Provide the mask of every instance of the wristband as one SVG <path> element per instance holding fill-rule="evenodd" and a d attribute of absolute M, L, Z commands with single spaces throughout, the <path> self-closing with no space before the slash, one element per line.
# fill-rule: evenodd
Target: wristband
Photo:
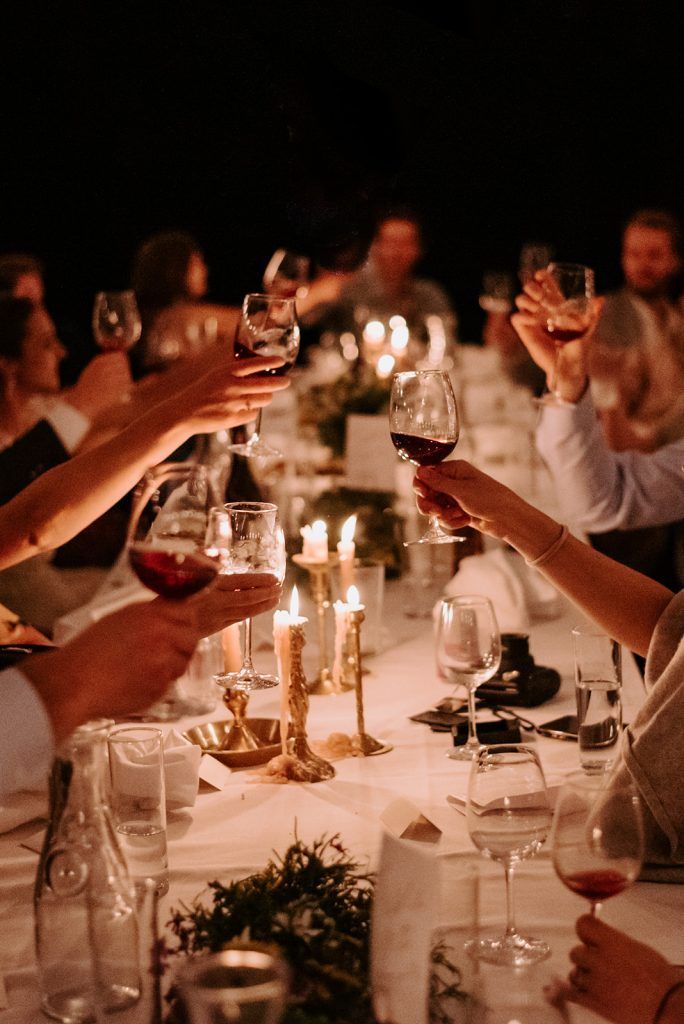
<path fill-rule="evenodd" d="M 560 534 L 552 544 L 540 555 L 533 559 L 524 559 L 527 565 L 533 567 L 538 567 L 552 558 L 561 548 L 569 536 L 568 526 L 562 525 Z"/>
<path fill-rule="evenodd" d="M 658 1024 L 661 1019 L 662 1015 L 666 1008 L 670 998 L 674 993 L 684 986 L 684 979 L 681 979 L 670 986 L 666 991 L 660 1001 L 654 1015 L 652 1024 Z"/>

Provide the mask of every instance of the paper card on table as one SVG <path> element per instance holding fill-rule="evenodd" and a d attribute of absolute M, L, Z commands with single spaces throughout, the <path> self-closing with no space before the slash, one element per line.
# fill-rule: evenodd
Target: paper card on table
<path fill-rule="evenodd" d="M 346 483 L 348 487 L 364 490 L 385 491 L 394 492 L 397 454 L 390 438 L 388 419 L 387 415 L 361 415 L 353 414 L 346 417 Z"/>
<path fill-rule="evenodd" d="M 221 790 L 230 783 L 232 773 L 231 769 L 209 754 L 204 754 L 201 759 L 199 769 L 199 778 L 214 788 Z"/>
<path fill-rule="evenodd" d="M 42 850 L 46 832 L 46 827 L 42 827 L 32 832 L 19 843 L 21 847 L 40 855 Z"/>
<path fill-rule="evenodd" d="M 512 797 L 504 796 L 487 804 L 487 809 L 503 809 L 508 806 L 515 809 L 537 807 L 544 794 L 540 792 L 516 794 Z M 467 802 L 467 798 L 449 794 L 446 798 L 448 803 L 458 811 L 465 815 Z M 551 808 L 555 807 L 556 799 L 560 786 L 548 786 L 546 791 Z M 482 810 L 485 806 L 474 802 L 476 812 Z"/>
<path fill-rule="evenodd" d="M 371 924 L 371 972 L 374 1010 L 379 1024 L 427 1024 L 430 974 L 431 970 L 430 956 L 440 890 L 439 865 L 431 855 L 417 846 L 405 843 L 385 832 L 382 842 Z M 416 878 L 422 881 L 416 886 Z"/>
<path fill-rule="evenodd" d="M 408 839 L 424 843 L 434 844 L 439 842 L 442 836 L 442 831 L 420 811 L 418 807 L 406 799 L 398 798 L 390 803 L 381 814 L 380 818 L 383 823 L 397 838 Z"/>

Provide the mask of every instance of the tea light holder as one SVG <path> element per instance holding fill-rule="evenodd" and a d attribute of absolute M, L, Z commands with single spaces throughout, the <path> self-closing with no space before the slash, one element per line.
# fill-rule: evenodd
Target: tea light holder
<path fill-rule="evenodd" d="M 364 606 L 351 606 L 348 612 L 348 629 L 347 640 L 348 660 L 354 676 L 355 684 L 357 723 L 357 734 L 352 737 L 352 746 L 363 756 L 374 756 L 391 751 L 394 747 L 389 744 L 384 744 L 366 733 L 365 728 L 362 681 L 363 672 L 361 658 L 360 627 L 365 618 Z"/>
<path fill-rule="evenodd" d="M 331 568 L 338 563 L 338 556 L 331 553 L 326 561 L 311 560 L 302 554 L 294 554 L 293 561 L 309 573 L 309 588 L 316 610 L 319 656 L 319 668 L 316 678 L 309 686 L 309 693 L 317 695 L 328 695 L 336 692 L 332 679 L 327 638 L 327 625 L 328 613 L 331 606 Z"/>

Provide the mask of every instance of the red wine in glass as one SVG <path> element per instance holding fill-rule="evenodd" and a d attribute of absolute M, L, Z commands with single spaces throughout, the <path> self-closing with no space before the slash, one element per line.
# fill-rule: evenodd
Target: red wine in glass
<path fill-rule="evenodd" d="M 545 333 L 560 346 L 583 337 L 586 333 L 586 327 L 576 326 L 578 327 L 556 327 L 551 323 L 547 323 L 543 328 Z"/>
<path fill-rule="evenodd" d="M 592 902 L 601 902 L 610 897 L 617 895 L 623 891 L 631 884 L 631 880 L 622 872 L 612 869 L 596 869 L 576 872 L 562 877 L 564 884 L 573 892 L 586 898 Z"/>
<path fill-rule="evenodd" d="M 234 358 L 237 360 L 249 359 L 258 356 L 277 356 L 286 360 L 282 366 L 263 371 L 256 376 L 270 377 L 271 376 L 285 376 L 292 367 L 294 363 L 294 359 L 288 360 L 282 352 L 277 350 L 268 351 L 268 342 L 259 343 L 255 343 L 253 349 L 249 348 L 236 339 L 234 343 Z"/>
<path fill-rule="evenodd" d="M 391 439 L 401 458 L 414 464 L 422 466 L 436 465 L 449 456 L 456 446 L 456 441 L 441 440 L 401 432 L 391 431 Z"/>
<path fill-rule="evenodd" d="M 143 544 L 132 544 L 129 549 L 129 561 L 135 573 L 143 584 L 156 593 L 166 598 L 180 600 L 198 592 L 213 582 L 220 568 L 218 562 L 199 552 L 183 552 L 153 547 Z"/>

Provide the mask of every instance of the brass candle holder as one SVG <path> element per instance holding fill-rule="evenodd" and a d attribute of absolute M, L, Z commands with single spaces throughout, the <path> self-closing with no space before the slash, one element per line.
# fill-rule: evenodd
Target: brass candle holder
<path fill-rule="evenodd" d="M 288 767 L 288 774 L 294 781 L 311 782 L 324 781 L 333 778 L 336 773 L 334 767 L 328 762 L 314 753 L 308 745 L 306 726 L 309 707 L 309 693 L 303 668 L 301 654 L 305 641 L 303 625 L 293 623 L 289 626 L 290 636 L 290 658 L 289 709 L 291 724 L 291 738 L 288 743 L 288 751 L 295 762 Z"/>
<path fill-rule="evenodd" d="M 360 627 L 366 616 L 362 608 L 355 609 L 351 608 L 348 613 L 348 642 L 349 660 L 354 673 L 356 696 L 357 733 L 352 739 L 352 744 L 362 756 L 372 756 L 382 754 L 393 750 L 392 745 L 382 743 L 365 732 L 362 680 L 363 673 L 361 660 Z"/>
<path fill-rule="evenodd" d="M 319 654 L 319 668 L 316 678 L 309 686 L 309 693 L 317 695 L 327 695 L 337 692 L 333 684 L 327 641 L 327 627 L 328 613 L 331 606 L 331 568 L 339 561 L 336 555 L 330 553 L 326 562 L 307 559 L 301 554 L 294 554 L 293 561 L 308 572 L 310 592 L 316 608 Z"/>

